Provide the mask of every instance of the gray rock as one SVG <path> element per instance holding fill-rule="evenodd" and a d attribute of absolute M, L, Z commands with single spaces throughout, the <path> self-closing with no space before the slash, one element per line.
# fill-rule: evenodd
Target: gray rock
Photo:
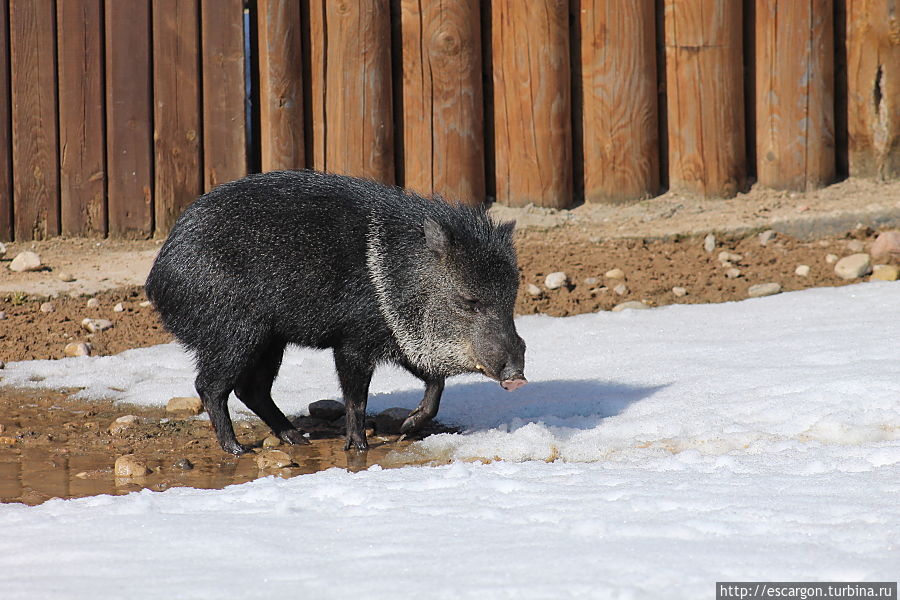
<path fill-rule="evenodd" d="M 527 286 L 527 292 L 530 296 L 535 297 L 542 295 L 542 290 L 536 285 L 530 282 Z"/>
<path fill-rule="evenodd" d="M 81 324 L 84 329 L 91 333 L 98 333 L 109 329 L 113 327 L 113 323 L 111 321 L 104 319 L 96 319 L 86 318 L 82 320 Z"/>
<path fill-rule="evenodd" d="M 846 245 L 847 248 L 850 252 L 859 253 L 863 252 L 864 248 L 865 248 L 863 242 L 859 240 L 849 240 Z"/>
<path fill-rule="evenodd" d="M 173 467 L 177 469 L 184 470 L 192 470 L 194 467 L 193 463 L 188 459 L 183 457 L 177 460 L 173 463 Z"/>
<path fill-rule="evenodd" d="M 703 245 L 704 249 L 707 253 L 712 253 L 716 246 L 716 238 L 714 234 L 710 233 L 704 239 Z"/>
<path fill-rule="evenodd" d="M 344 415 L 346 408 L 344 403 L 331 399 L 323 399 L 311 403 L 308 407 L 310 417 L 321 419 L 325 421 L 332 421 L 337 419 Z"/>
<path fill-rule="evenodd" d="M 748 291 L 748 297 L 753 298 L 762 297 L 777 294 L 781 292 L 782 288 L 780 284 L 776 282 L 771 282 L 767 283 L 751 285 Z"/>
<path fill-rule="evenodd" d="M 795 275 L 799 276 L 804 277 L 808 276 L 810 272 L 810 267 L 807 265 L 803 265 L 801 264 L 796 267 L 795 271 Z"/>
<path fill-rule="evenodd" d="M 718 260 L 721 262 L 727 262 L 736 263 L 742 260 L 742 255 L 726 251 L 723 251 L 718 254 Z"/>
<path fill-rule="evenodd" d="M 100 307 L 100 303 L 98 299 L 94 298 L 91 298 L 87 300 L 86 306 L 89 308 L 98 308 Z"/>
<path fill-rule="evenodd" d="M 70 273 L 66 271 L 62 271 L 57 274 L 58 279 L 64 282 L 72 282 L 77 279 Z"/>
<path fill-rule="evenodd" d="M 50 302 L 45 302 L 41 304 L 39 308 L 40 312 L 45 313 L 51 313 L 55 311 L 55 306 Z"/>
<path fill-rule="evenodd" d="M 626 276 L 621 268 L 615 268 L 608 271 L 604 274 L 605 277 L 611 279 L 622 279 Z"/>
<path fill-rule="evenodd" d="M 871 247 L 870 252 L 873 258 L 878 259 L 887 258 L 891 256 L 900 258 L 900 231 L 888 231 L 880 233 Z"/>
<path fill-rule="evenodd" d="M 617 295 L 623 296 L 629 294 L 629 289 L 626 284 L 622 283 L 614 287 L 613 290 Z"/>
<path fill-rule="evenodd" d="M 771 230 L 767 230 L 762 232 L 758 235 L 758 239 L 761 246 L 765 246 L 774 239 L 777 235 L 775 231 Z"/>
<path fill-rule="evenodd" d="M 395 407 L 384 410 L 375 417 L 375 428 L 378 434 L 400 434 L 400 428 L 405 420 L 409 415 L 411 411 L 408 409 L 400 407 Z"/>
<path fill-rule="evenodd" d="M 16 256 L 9 265 L 9 269 L 15 272 L 19 272 L 36 271 L 42 268 L 41 260 L 39 255 L 30 251 L 23 251 Z"/>
<path fill-rule="evenodd" d="M 584 279 L 584 284 L 588 286 L 595 286 L 598 282 L 599 284 L 599 279 L 596 277 L 588 277 Z"/>
<path fill-rule="evenodd" d="M 849 280 L 861 277 L 872 272 L 871 261 L 869 255 L 865 253 L 858 253 L 839 259 L 835 265 L 834 270 L 836 275 L 845 280 Z"/>
<path fill-rule="evenodd" d="M 569 280 L 567 275 L 563 272 L 554 272 L 547 275 L 545 279 L 545 285 L 548 289 L 553 290 L 558 289 L 567 285 Z"/>
<path fill-rule="evenodd" d="M 642 310 L 651 308 L 642 302 L 638 301 L 627 301 L 617 305 L 612 308 L 612 312 L 620 312 L 624 310 Z"/>
<path fill-rule="evenodd" d="M 672 293 L 677 297 L 682 297 L 686 296 L 688 292 L 687 292 L 686 288 L 677 286 L 672 288 Z"/>

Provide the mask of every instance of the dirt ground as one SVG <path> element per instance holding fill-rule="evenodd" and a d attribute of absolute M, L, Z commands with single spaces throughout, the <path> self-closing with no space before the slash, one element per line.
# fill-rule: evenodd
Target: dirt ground
<path fill-rule="evenodd" d="M 651 307 L 677 303 L 727 302 L 746 299 L 750 285 L 777 281 L 784 291 L 852 283 L 836 276 L 828 255 L 839 257 L 867 250 L 880 230 L 900 228 L 900 183 L 847 182 L 804 195 L 758 190 L 729 201 L 702 201 L 671 194 L 629 207 L 583 206 L 570 211 L 492 208 L 497 218 L 518 220 L 516 239 L 522 282 L 516 307 L 517 314 L 543 313 L 560 316 L 611 309 L 621 302 L 637 300 Z M 254 455 L 236 458 L 221 453 L 206 420 L 173 418 L 162 410 L 69 399 L 70 391 L 41 392 L 3 389 L 0 369 L 0 500 L 35 504 L 52 497 L 72 497 L 102 493 L 119 494 L 143 487 L 158 490 L 184 485 L 215 488 L 269 474 L 291 476 L 331 467 L 362 468 L 375 463 L 390 466 L 409 463 L 397 436 L 376 436 L 367 457 L 343 453 L 339 427 L 313 422 L 313 443 L 306 447 L 278 447 L 289 453 L 295 465 L 274 471 L 258 470 Z M 67 342 L 88 342 L 97 356 L 170 341 L 140 286 L 162 241 L 58 240 L 9 244 L 0 266 L 0 360 L 62 359 Z M 118 479 L 112 474 L 115 458 L 133 453 L 153 470 L 141 479 Z M 40 272 L 15 274 L 5 267 L 18 252 L 29 249 L 39 252 L 45 266 Z M 237 429 L 242 442 L 259 445 L 268 433 L 260 421 L 248 421 Z M 92 335 L 81 327 L 84 318 L 108 318 L 114 327 Z M 138 420 L 119 436 L 107 431 L 113 420 L 130 413 Z M 569 284 L 553 291 L 544 284 L 547 274 L 565 271 Z M 776 237 L 763 246 L 756 233 L 772 228 Z M 704 249 L 704 236 L 713 231 L 717 240 L 712 253 Z M 194 465 L 190 470 L 175 466 L 183 458 Z M 796 275 L 798 265 L 809 266 L 808 276 Z M 92 297 L 99 305 L 87 306 Z"/>

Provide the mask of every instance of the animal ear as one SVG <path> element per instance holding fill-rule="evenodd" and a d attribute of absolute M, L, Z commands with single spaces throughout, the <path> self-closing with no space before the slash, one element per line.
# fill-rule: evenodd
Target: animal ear
<path fill-rule="evenodd" d="M 440 258 L 444 257 L 449 252 L 451 241 L 450 236 L 446 229 L 429 217 L 426 218 L 423 225 L 426 245 L 433 254 Z"/>

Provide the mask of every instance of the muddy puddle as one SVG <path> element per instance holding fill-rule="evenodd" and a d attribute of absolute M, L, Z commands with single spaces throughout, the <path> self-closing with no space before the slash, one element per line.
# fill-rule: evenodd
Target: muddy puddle
<path fill-rule="evenodd" d="M 343 451 L 343 433 L 338 426 L 301 417 L 294 421 L 310 433 L 311 443 L 306 446 L 277 445 L 271 449 L 286 452 L 293 464 L 285 467 L 259 469 L 256 457 L 270 449 L 262 447 L 271 432 L 259 419 L 237 421 L 235 428 L 239 441 L 257 447 L 256 451 L 240 457 L 229 456 L 220 450 L 207 420 L 195 417 L 174 417 L 163 409 L 76 400 L 70 397 L 74 390 L 44 391 L 0 389 L 0 502 L 16 502 L 35 505 L 52 498 L 73 498 L 103 494 L 121 495 L 144 488 L 160 491 L 173 487 L 215 489 L 272 475 L 288 478 L 336 467 L 356 471 L 375 465 L 390 468 L 414 464 L 411 453 L 405 451 L 413 441 L 369 430 L 370 451 L 364 453 Z M 116 477 L 114 470 L 116 458 L 128 454 L 148 467 L 151 473 L 141 477 Z M 116 419 L 127 414 L 137 418 L 113 434 L 109 428 Z M 448 429 L 436 424 L 426 435 Z"/>

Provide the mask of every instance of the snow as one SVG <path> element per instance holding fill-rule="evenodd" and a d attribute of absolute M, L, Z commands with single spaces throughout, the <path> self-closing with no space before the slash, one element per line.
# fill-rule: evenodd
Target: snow
<path fill-rule="evenodd" d="M 524 317 L 516 322 L 528 345 L 528 386 L 511 394 L 476 376 L 449 381 L 439 418 L 463 427 L 464 433 L 433 436 L 411 447 L 416 459 L 454 460 L 444 467 L 373 468 L 356 474 L 335 469 L 288 480 L 269 478 L 216 491 L 181 489 L 48 502 L 40 506 L 0 505 L 0 585 L 3 598 L 88 598 L 117 596 L 203 598 L 224 594 L 237 597 L 392 598 L 399 595 L 435 598 L 712 597 L 715 580 L 896 580 L 900 560 L 900 284 L 868 283 L 840 288 L 810 290 L 728 304 L 679 306 L 564 318 Z M 175 344 L 104 357 L 11 363 L 3 373 L 2 386 L 84 387 L 82 396 L 158 405 L 170 397 L 193 394 L 191 361 Z M 274 398 L 288 414 L 302 413 L 311 401 L 339 395 L 329 354 L 292 349 L 275 387 Z M 418 404 L 422 384 L 397 370 L 383 369 L 373 380 L 370 410 Z"/>

